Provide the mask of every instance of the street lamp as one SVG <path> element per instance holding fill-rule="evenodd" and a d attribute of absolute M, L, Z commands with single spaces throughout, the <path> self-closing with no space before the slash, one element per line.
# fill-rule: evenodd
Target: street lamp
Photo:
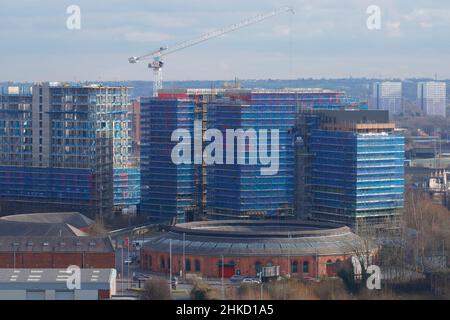
<path fill-rule="evenodd" d="M 222 300 L 225 300 L 224 282 L 224 257 L 222 254 L 221 259 L 222 263 L 221 264 L 221 272 L 222 280 L 221 278 L 222 282 Z"/>

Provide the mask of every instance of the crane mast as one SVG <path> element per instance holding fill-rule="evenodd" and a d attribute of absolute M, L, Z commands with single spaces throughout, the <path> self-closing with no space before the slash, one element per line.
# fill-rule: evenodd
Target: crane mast
<path fill-rule="evenodd" d="M 166 47 L 161 47 L 157 50 L 139 57 L 133 57 L 129 58 L 129 63 L 137 63 L 148 58 L 152 58 L 154 60 L 147 66 L 152 69 L 154 74 L 153 89 L 153 96 L 156 97 L 160 89 L 162 89 L 162 70 L 164 63 L 161 58 L 172 53 L 194 46 L 198 44 L 234 31 L 270 18 L 282 13 L 289 12 L 294 14 L 294 10 L 289 7 L 281 7 L 271 12 L 263 14 L 260 14 L 252 18 L 236 23 L 224 28 L 215 30 L 205 34 L 198 38 L 179 43 L 170 48 Z"/>

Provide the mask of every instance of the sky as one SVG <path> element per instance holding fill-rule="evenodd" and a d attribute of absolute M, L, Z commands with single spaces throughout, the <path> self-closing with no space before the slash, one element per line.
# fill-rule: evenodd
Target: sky
<path fill-rule="evenodd" d="M 186 40 L 194 39 L 205 33 L 287 5 L 296 10 L 294 15 L 285 13 L 226 35 L 169 55 L 165 59 L 164 80 L 206 80 L 255 79 L 339 78 L 343 77 L 396 78 L 429 77 L 450 78 L 450 1 L 446 0 L 208 0 L 36 0 L 0 0 L 0 81 L 95 81 L 152 80 L 152 71 L 143 63 L 133 65 L 128 63 L 128 57 L 149 53 L 162 46 L 170 46 Z M 76 4 L 81 10 L 81 29 L 69 30 L 66 23 L 70 16 L 66 8 Z M 366 10 L 371 4 L 380 7 L 380 29 L 370 30 L 367 26 L 369 15 Z"/>

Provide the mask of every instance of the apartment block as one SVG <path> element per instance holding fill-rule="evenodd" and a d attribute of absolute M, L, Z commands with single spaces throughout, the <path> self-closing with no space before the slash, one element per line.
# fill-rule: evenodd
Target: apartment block
<path fill-rule="evenodd" d="M 335 111 L 318 110 L 314 113 L 300 115 L 306 139 L 303 146 L 301 160 L 309 165 L 305 176 L 299 176 L 298 183 L 299 191 L 304 192 L 307 196 L 298 196 L 301 210 L 299 214 L 315 220 L 343 223 L 354 228 L 364 225 L 384 225 L 388 221 L 393 221 L 400 215 L 404 205 L 404 135 L 395 129 L 395 124 L 391 123 L 387 111 L 345 110 Z"/>
<path fill-rule="evenodd" d="M 446 82 L 441 82 L 431 81 L 429 82 L 422 82 L 418 83 L 418 88 L 417 93 L 418 103 L 424 115 L 441 116 L 446 117 Z"/>
<path fill-rule="evenodd" d="M 78 211 L 91 216 L 112 214 L 114 205 L 121 205 L 121 198 L 114 199 L 114 168 L 130 168 L 131 138 L 129 134 L 129 114 L 128 87 L 107 87 L 99 85 L 74 85 L 62 83 L 35 83 L 27 93 L 20 89 L 1 94 L 0 126 L 2 151 L 0 155 L 0 195 L 2 210 L 6 213 L 12 213 L 48 211 Z"/>
<path fill-rule="evenodd" d="M 402 86 L 402 82 L 378 82 L 373 84 L 373 95 L 372 93 L 373 109 L 376 110 L 388 110 L 390 115 L 397 115 L 402 113 L 403 111 Z"/>

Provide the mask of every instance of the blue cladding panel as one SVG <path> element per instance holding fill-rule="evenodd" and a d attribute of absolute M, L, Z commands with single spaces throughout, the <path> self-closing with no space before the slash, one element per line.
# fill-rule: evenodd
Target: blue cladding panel
<path fill-rule="evenodd" d="M 361 134 L 346 132 L 319 130 L 312 130 L 311 149 L 313 156 L 312 186 L 313 200 L 313 205 L 316 211 L 334 213 L 355 216 L 378 214 L 383 211 L 388 212 L 404 207 L 404 137 L 399 134 L 383 133 Z"/>
<path fill-rule="evenodd" d="M 141 128 L 142 132 L 141 147 L 142 191 L 141 213 L 154 218 L 167 219 L 175 218 L 180 222 L 184 220 L 186 208 L 194 205 L 194 164 L 188 164 L 176 165 L 172 162 L 171 153 L 177 143 L 170 140 L 174 129 L 187 129 L 193 137 L 194 117 L 194 105 L 193 101 L 182 100 L 141 99 Z"/>
<path fill-rule="evenodd" d="M 295 155 L 293 142 L 294 138 L 293 130 L 295 122 L 296 107 L 294 103 L 289 103 L 284 100 L 285 95 L 280 95 L 254 94 L 249 105 L 239 105 L 219 104 L 211 105 L 208 109 L 208 127 L 219 129 L 225 136 L 226 129 L 255 129 L 260 139 L 259 129 L 279 129 L 279 171 L 274 175 L 261 175 L 262 166 L 258 159 L 258 165 L 237 165 L 237 153 L 235 148 L 234 164 L 215 165 L 208 167 L 207 180 L 207 208 L 217 214 L 236 215 L 242 215 L 263 214 L 269 216 L 292 213 L 294 196 L 294 169 Z M 267 146 L 270 153 L 270 139 Z M 225 145 L 232 142 L 227 142 L 225 137 Z M 248 159 L 248 150 L 245 155 Z M 226 150 L 223 155 L 226 157 Z"/>
<path fill-rule="evenodd" d="M 140 194 L 141 190 L 140 181 L 141 177 L 139 168 L 114 168 L 114 205 L 128 206 L 133 205 L 138 205 L 140 202 Z"/>
<path fill-rule="evenodd" d="M 88 169 L 41 168 L 26 167 L 0 166 L 0 196 L 8 200 L 23 200 L 24 197 L 29 201 L 39 201 L 53 203 L 61 202 L 75 204 L 82 202 L 88 202 L 95 199 L 95 175 Z"/>

